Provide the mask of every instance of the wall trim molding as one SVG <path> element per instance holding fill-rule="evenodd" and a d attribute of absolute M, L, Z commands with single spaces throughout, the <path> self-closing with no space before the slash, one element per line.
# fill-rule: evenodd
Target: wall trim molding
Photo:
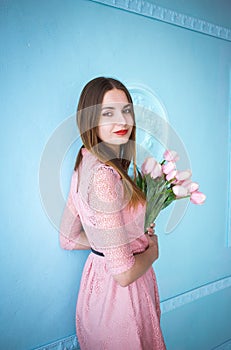
<path fill-rule="evenodd" d="M 212 349 L 213 350 L 231 350 L 231 339 L 230 339 L 225 342 Z"/>
<path fill-rule="evenodd" d="M 40 347 L 39 348 L 35 348 L 32 350 L 80 350 L 80 347 L 78 343 L 76 335 L 72 335 L 72 336 L 67 337 L 57 341 L 51 343 Z"/>
<path fill-rule="evenodd" d="M 162 313 L 165 313 L 173 310 L 179 307 L 195 301 L 203 297 L 205 297 L 220 291 L 226 288 L 231 287 L 231 276 L 224 278 L 204 285 L 187 292 L 186 292 L 163 301 L 161 301 L 161 307 Z"/>
<path fill-rule="evenodd" d="M 46 345 L 46 346 L 35 349 L 33 350 L 80 350 L 80 348 L 78 344 L 77 339 L 75 335 L 73 335 L 73 336 L 62 339 L 61 341 Z M 225 342 L 219 345 L 212 349 L 213 350 L 231 350 L 231 339 L 230 339 Z"/>
<path fill-rule="evenodd" d="M 231 29 L 218 25 L 211 23 L 201 19 L 159 6 L 147 0 L 87 0 L 93 2 L 123 10 L 157 20 L 163 22 L 177 26 L 197 32 L 224 40 L 231 41 Z"/>
<path fill-rule="evenodd" d="M 226 238 L 227 247 L 231 247 L 231 71 L 230 69 L 229 80 L 229 106 L 228 129 L 228 143 L 229 141 L 228 150 L 228 206 L 227 211 L 228 209 L 227 218 L 227 226 L 226 231 L 227 229 L 227 240 Z"/>
<path fill-rule="evenodd" d="M 172 311 L 179 307 L 195 301 L 203 297 L 213 294 L 231 286 L 231 276 L 228 277 L 212 282 L 189 291 L 160 302 L 162 314 L 167 312 Z M 47 345 L 37 348 L 32 350 L 80 350 L 80 348 L 75 334 L 71 336 Z M 231 339 L 224 343 L 214 348 L 213 350 L 231 350 Z"/>

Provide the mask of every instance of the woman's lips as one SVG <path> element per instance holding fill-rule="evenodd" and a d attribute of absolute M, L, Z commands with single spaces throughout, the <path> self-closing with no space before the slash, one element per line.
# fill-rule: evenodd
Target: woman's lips
<path fill-rule="evenodd" d="M 128 130 L 129 129 L 124 129 L 126 130 L 120 130 L 116 132 L 114 133 L 118 135 L 123 135 L 127 134 Z"/>

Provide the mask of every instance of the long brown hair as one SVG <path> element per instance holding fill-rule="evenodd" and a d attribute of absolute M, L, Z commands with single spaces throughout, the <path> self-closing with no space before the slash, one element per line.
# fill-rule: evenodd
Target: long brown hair
<path fill-rule="evenodd" d="M 83 146 L 93 154 L 101 161 L 107 165 L 113 167 L 120 175 L 123 181 L 125 195 L 130 198 L 129 207 L 137 207 L 139 203 L 145 204 L 145 195 L 136 185 L 134 181 L 129 177 L 127 172 L 131 162 L 133 160 L 134 180 L 136 177 L 136 148 L 135 144 L 136 140 L 136 132 L 135 117 L 133 108 L 131 95 L 125 86 L 119 81 L 112 78 L 99 77 L 88 82 L 81 92 L 77 110 L 77 123 L 81 136 Z M 127 143 L 120 146 L 120 154 L 119 158 L 116 157 L 112 150 L 105 146 L 105 144 L 98 138 L 96 130 L 98 125 L 100 116 L 102 103 L 105 93 L 113 89 L 121 90 L 125 93 L 129 103 L 131 104 L 131 108 L 134 124 L 129 140 Z M 76 159 L 76 161 L 74 169 L 77 170 L 82 158 L 81 148 Z"/>

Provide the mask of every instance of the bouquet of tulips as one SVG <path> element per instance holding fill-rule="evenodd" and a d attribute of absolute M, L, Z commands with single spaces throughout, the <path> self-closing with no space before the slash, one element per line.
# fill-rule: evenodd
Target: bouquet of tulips
<path fill-rule="evenodd" d="M 170 205 L 173 201 L 188 197 L 193 204 L 203 204 L 206 198 L 206 196 L 201 192 L 199 192 L 199 187 L 198 183 L 192 181 L 191 178 L 192 172 L 189 170 L 179 171 L 176 167 L 176 163 L 179 159 L 178 154 L 174 151 L 170 150 L 166 150 L 163 156 L 164 160 L 160 163 L 151 157 L 146 158 L 141 168 L 141 173 L 138 169 L 138 174 L 136 181 L 137 186 L 145 193 L 147 202 L 145 221 L 145 227 L 149 227 L 150 223 L 154 222 L 160 211 Z"/>

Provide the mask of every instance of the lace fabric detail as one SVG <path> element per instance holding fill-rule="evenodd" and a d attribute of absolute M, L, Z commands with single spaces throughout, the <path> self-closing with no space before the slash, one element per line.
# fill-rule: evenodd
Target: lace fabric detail
<path fill-rule="evenodd" d="M 135 262 L 135 258 L 131 249 L 128 245 L 122 245 L 124 246 L 108 249 L 103 249 L 103 253 L 105 258 L 107 262 L 107 266 L 108 270 L 112 275 L 116 275 L 124 272 L 128 270 L 132 267 Z"/>
<path fill-rule="evenodd" d="M 78 171 L 73 173 L 70 192 L 68 198 L 61 225 L 61 230 L 60 239 L 61 245 L 67 249 L 74 249 L 75 243 L 81 243 L 80 238 L 80 233 L 83 227 L 90 244 L 94 249 L 104 253 L 109 269 L 115 273 L 119 273 L 129 269 L 134 264 L 133 247 L 133 242 L 143 235 L 144 209 L 142 206 L 135 211 L 129 210 L 125 201 L 122 181 L 120 176 L 113 168 L 102 163 L 88 151 L 86 151 Z"/>
<path fill-rule="evenodd" d="M 77 306 L 76 324 L 78 339 L 82 350 L 97 349 L 106 349 L 115 350 L 119 349 L 154 350 L 166 350 L 160 326 L 160 312 L 158 291 L 154 272 L 151 268 L 137 280 L 129 286 L 124 288 L 119 286 L 107 272 L 107 265 L 104 258 L 90 254 L 85 266 L 80 288 Z"/>
<path fill-rule="evenodd" d="M 129 233 L 127 230 L 126 218 L 124 215 L 125 205 L 123 201 L 123 186 L 119 174 L 112 168 L 101 163 L 94 171 L 90 180 L 87 194 L 88 194 L 87 198 L 90 211 L 93 213 L 94 221 L 94 229 L 86 228 L 89 233 L 90 230 L 91 241 L 96 249 L 104 253 L 108 268 L 112 274 L 116 274 L 121 273 L 131 268 L 135 261 L 129 242 Z"/>
<path fill-rule="evenodd" d="M 158 291 L 153 269 L 151 268 L 143 275 L 127 287 L 123 288 L 117 283 L 112 276 L 123 272 L 131 268 L 135 262 L 134 253 L 143 251 L 147 248 L 148 242 L 144 232 L 144 226 L 145 206 L 139 206 L 137 210 L 128 210 L 124 201 L 122 182 L 119 175 L 114 169 L 101 163 L 89 152 L 85 150 L 81 164 L 77 172 L 73 173 L 70 189 L 60 228 L 60 241 L 65 249 L 74 249 L 80 238 L 80 233 L 83 228 L 93 249 L 104 252 L 104 257 L 89 253 L 82 276 L 77 305 L 76 322 L 77 336 L 82 350 L 97 349 L 131 349 L 144 350 L 149 349 L 166 350 L 160 327 L 160 313 Z"/>
<path fill-rule="evenodd" d="M 64 210 L 60 226 L 60 244 L 63 249 L 66 249 L 71 250 L 75 248 L 77 243 L 79 243 L 80 239 L 79 236 L 82 229 L 82 224 L 78 212 L 74 203 L 73 197 L 74 177 L 72 177 L 71 185 L 69 193 L 66 204 Z"/>

